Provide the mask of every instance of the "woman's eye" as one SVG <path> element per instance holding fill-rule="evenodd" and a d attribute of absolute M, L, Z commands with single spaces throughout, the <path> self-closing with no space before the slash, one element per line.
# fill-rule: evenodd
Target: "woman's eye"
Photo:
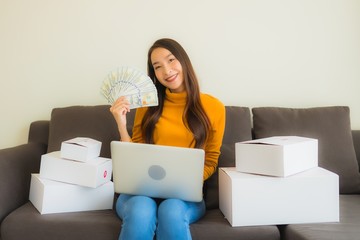
<path fill-rule="evenodd" d="M 160 68 L 160 66 L 155 66 L 154 69 L 156 70 Z"/>
<path fill-rule="evenodd" d="M 173 62 L 175 59 L 176 58 L 171 58 L 170 57 L 169 62 Z"/>

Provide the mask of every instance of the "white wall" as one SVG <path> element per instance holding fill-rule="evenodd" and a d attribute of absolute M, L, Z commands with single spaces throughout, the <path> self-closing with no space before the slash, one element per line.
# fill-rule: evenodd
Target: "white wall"
<path fill-rule="evenodd" d="M 350 105 L 353 130 L 360 128 L 360 0 L 227 0 L 219 1 L 197 0 L 128 0 L 0 0 L 0 148 L 26 143 L 29 124 L 34 120 L 49 119 L 52 108 L 73 105 L 106 104 L 99 92 L 102 81 L 110 71 L 124 65 L 138 67 L 145 71 L 147 50 L 154 41 L 162 36 L 176 39 L 184 46 L 191 58 L 201 82 L 202 90 L 216 96 L 227 105 L 256 106 L 307 107 L 336 105 Z"/>

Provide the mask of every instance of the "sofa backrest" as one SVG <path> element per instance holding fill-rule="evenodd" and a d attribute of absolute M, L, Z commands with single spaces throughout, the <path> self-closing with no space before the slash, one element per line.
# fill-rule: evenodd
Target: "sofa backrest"
<path fill-rule="evenodd" d="M 252 109 L 254 134 L 255 138 L 261 138 L 273 136 L 289 136 L 293 135 L 314 138 L 318 140 L 318 166 L 338 174 L 339 178 L 339 189 L 341 194 L 349 194 L 360 193 L 360 180 L 359 167 L 354 146 L 353 133 L 351 129 L 350 114 L 350 109 L 346 106 L 330 106 L 326 107 L 302 108 L 259 107 Z"/>
<path fill-rule="evenodd" d="M 252 139 L 251 122 L 251 118 L 250 109 L 246 107 L 226 106 L 226 120 L 225 131 L 223 139 L 223 143 L 221 149 L 221 154 L 219 158 L 218 167 L 235 167 L 235 143 L 238 142 Z M 218 179 L 218 170 L 204 183 L 204 198 L 206 203 L 207 209 L 218 208 L 219 204 Z"/>
<path fill-rule="evenodd" d="M 252 108 L 252 118 L 248 107 L 226 106 L 226 124 L 224 137 L 219 160 L 219 167 L 235 166 L 235 143 L 253 138 L 250 130 L 253 125 L 254 138 L 259 138 L 278 135 L 297 135 L 319 139 L 319 165 L 338 174 L 340 178 L 340 193 L 360 193 L 360 184 L 359 166 L 355 154 L 359 154 L 359 150 L 355 153 L 353 142 L 359 148 L 360 135 L 359 131 L 351 131 L 349 108 L 345 107 L 328 107 L 301 109 L 279 108 Z M 48 152 L 60 150 L 61 142 L 79 136 L 94 138 L 102 142 L 101 156 L 110 158 L 110 141 L 119 139 L 116 123 L 109 110 L 110 105 L 99 105 L 97 106 L 75 106 L 53 109 L 49 126 Z M 207 180 L 204 186 L 204 196 L 208 208 L 218 208 L 218 177 L 217 172 Z M 128 115 L 128 130 L 131 135 L 135 111 L 131 111 Z"/>
<path fill-rule="evenodd" d="M 73 106 L 62 108 L 54 108 L 51 114 L 49 129 L 49 133 L 48 152 L 59 151 L 61 147 L 61 142 L 77 137 L 87 137 L 95 139 L 102 142 L 101 156 L 109 158 L 110 156 L 110 142 L 114 140 L 119 140 L 119 135 L 116 123 L 109 109 L 110 105 L 98 105 L 96 106 Z M 131 124 L 134 116 L 134 111 L 129 112 L 129 121 Z M 129 124 L 129 128 L 130 134 L 132 125 Z"/>
<path fill-rule="evenodd" d="M 360 130 L 352 130 L 352 134 L 354 146 L 356 154 L 357 160 L 358 160 L 359 170 L 360 172 Z"/>

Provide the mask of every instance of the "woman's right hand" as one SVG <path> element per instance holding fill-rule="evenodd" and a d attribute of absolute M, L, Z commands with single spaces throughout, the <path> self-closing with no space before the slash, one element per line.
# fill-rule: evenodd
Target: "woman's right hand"
<path fill-rule="evenodd" d="M 118 126 L 119 130 L 124 128 L 124 126 L 126 130 L 126 115 L 129 111 L 130 113 L 130 104 L 124 96 L 121 96 L 114 102 L 110 109 L 110 111 L 112 114 Z"/>

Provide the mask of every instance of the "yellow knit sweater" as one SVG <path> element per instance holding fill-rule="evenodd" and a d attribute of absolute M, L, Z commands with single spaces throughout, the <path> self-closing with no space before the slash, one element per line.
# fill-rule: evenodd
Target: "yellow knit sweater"
<path fill-rule="evenodd" d="M 194 147 L 193 136 L 183 123 L 182 118 L 186 101 L 186 92 L 178 93 L 171 93 L 167 88 L 164 104 L 163 113 L 155 127 L 154 134 L 154 144 L 185 147 Z M 204 147 L 205 153 L 204 180 L 208 179 L 215 171 L 218 163 L 218 158 L 220 154 L 220 149 L 223 137 L 225 125 L 225 107 L 218 99 L 206 94 L 201 94 L 200 98 L 205 111 L 211 123 L 211 131 Z M 147 108 L 139 108 L 136 112 L 133 129 L 132 141 L 143 143 L 144 141 L 141 130 L 141 122 Z"/>

